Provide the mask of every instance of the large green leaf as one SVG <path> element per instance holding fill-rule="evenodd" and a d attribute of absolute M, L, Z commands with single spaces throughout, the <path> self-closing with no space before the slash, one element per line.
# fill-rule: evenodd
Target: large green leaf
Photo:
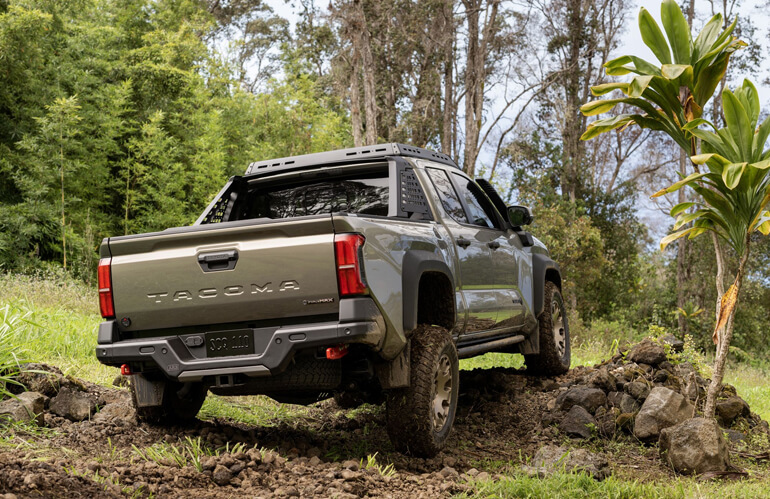
<path fill-rule="evenodd" d="M 662 64 L 670 64 L 672 63 L 670 50 L 668 44 L 657 23 L 648 11 L 642 6 L 639 16 L 639 26 L 643 42 L 645 43 Z"/>
<path fill-rule="evenodd" d="M 726 187 L 731 190 L 737 187 L 746 168 L 747 163 L 743 162 L 741 163 L 733 163 L 727 166 L 723 171 L 722 175 L 722 179 Z"/>
<path fill-rule="evenodd" d="M 586 116 L 592 116 L 604 113 L 611 110 L 618 104 L 624 101 L 624 99 L 608 99 L 606 100 L 599 100 L 590 102 L 582 105 L 580 109 L 582 113 Z"/>
<path fill-rule="evenodd" d="M 692 232 L 698 228 L 692 227 L 691 228 L 685 229 L 668 235 L 662 239 L 660 243 L 660 248 L 662 252 L 666 247 L 672 242 Z"/>
<path fill-rule="evenodd" d="M 691 42 L 690 27 L 681 10 L 676 1 L 672 0 L 664 0 L 661 5 L 661 19 L 670 43 L 674 61 L 677 64 L 690 64 L 691 56 Z"/>
<path fill-rule="evenodd" d="M 688 209 L 698 204 L 694 202 L 684 202 L 676 205 L 671 209 L 670 214 L 673 218 L 674 217 Z"/>
<path fill-rule="evenodd" d="M 727 129 L 738 147 L 740 158 L 729 158 L 737 160 L 748 161 L 752 160 L 753 130 L 750 119 L 745 109 L 737 97 L 730 90 L 725 90 L 722 94 L 723 110 Z"/>
<path fill-rule="evenodd" d="M 634 77 L 628 86 L 628 96 L 632 98 L 636 98 L 640 97 L 648 86 L 654 75 L 646 75 L 644 76 L 638 76 Z"/>
<path fill-rule="evenodd" d="M 609 83 L 592 86 L 591 89 L 592 95 L 597 96 L 604 95 L 611 92 L 615 90 L 620 90 L 627 94 L 629 84 L 624 82 L 615 82 L 613 83 Z"/>
<path fill-rule="evenodd" d="M 650 197 L 654 198 L 659 197 L 668 193 L 670 193 L 680 189 L 685 185 L 706 175 L 708 173 L 696 172 L 682 179 L 668 187 L 661 190 L 655 193 Z"/>
<path fill-rule="evenodd" d="M 751 122 L 751 130 L 754 131 L 757 126 L 760 109 L 760 99 L 756 88 L 750 80 L 744 79 L 742 87 L 735 93 L 741 103 L 745 109 L 748 116 Z"/>
<path fill-rule="evenodd" d="M 716 88 L 721 80 L 724 76 L 726 71 L 729 59 L 729 54 L 722 54 L 713 64 L 700 71 L 696 67 L 695 74 L 695 87 L 693 91 L 693 97 L 698 104 L 703 107 L 713 95 Z"/>
<path fill-rule="evenodd" d="M 723 20 L 721 14 L 715 14 L 709 21 L 700 32 L 695 41 L 691 59 L 692 62 L 697 62 L 700 56 L 706 54 L 715 42 L 723 25 Z"/>
<path fill-rule="evenodd" d="M 673 228 L 675 230 L 677 230 L 688 223 L 701 217 L 707 213 L 705 210 L 699 210 L 692 213 L 684 213 L 678 216 Z"/>
<path fill-rule="evenodd" d="M 600 120 L 597 120 L 589 124 L 586 130 L 581 137 L 581 140 L 589 140 L 601 134 L 624 126 L 634 122 L 632 115 L 624 114 Z"/>
<path fill-rule="evenodd" d="M 676 80 L 679 82 L 679 86 L 691 87 L 693 82 L 693 67 L 689 65 L 677 64 L 673 64 L 669 65 L 663 65 L 661 68 L 661 72 L 662 76 L 670 80 Z"/>
<path fill-rule="evenodd" d="M 758 160 L 763 159 L 764 148 L 770 134 L 770 117 L 767 117 L 759 127 L 754 135 L 752 143 L 753 151 L 753 160 L 757 161 Z"/>

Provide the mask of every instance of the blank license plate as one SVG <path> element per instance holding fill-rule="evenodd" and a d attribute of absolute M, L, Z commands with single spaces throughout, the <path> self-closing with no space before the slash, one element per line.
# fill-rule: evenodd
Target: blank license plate
<path fill-rule="evenodd" d="M 207 357 L 217 357 L 254 354 L 255 350 L 252 330 L 234 330 L 211 333 L 205 333 Z"/>

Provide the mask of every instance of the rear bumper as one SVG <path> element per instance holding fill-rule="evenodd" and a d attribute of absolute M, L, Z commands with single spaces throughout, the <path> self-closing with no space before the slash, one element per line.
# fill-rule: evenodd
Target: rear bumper
<path fill-rule="evenodd" d="M 205 377 L 242 374 L 251 377 L 270 376 L 283 372 L 297 350 L 334 346 L 340 344 L 364 344 L 379 350 L 385 335 L 385 323 L 374 301 L 369 298 L 353 298 L 340 301 L 340 321 L 250 329 L 254 336 L 255 354 L 223 357 L 207 357 L 203 334 L 188 334 L 118 341 L 117 326 L 114 320 L 100 323 L 96 356 L 101 363 L 116 367 L 125 364 L 149 365 L 169 377 L 184 382 L 202 381 Z"/>

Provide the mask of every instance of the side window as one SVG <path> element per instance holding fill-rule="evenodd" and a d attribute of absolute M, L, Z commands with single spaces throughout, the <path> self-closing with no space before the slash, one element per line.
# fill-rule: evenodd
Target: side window
<path fill-rule="evenodd" d="M 437 190 L 443 207 L 447 214 L 459 223 L 469 223 L 461 202 L 452 184 L 445 171 L 433 168 L 426 168 L 425 170 L 428 174 Z"/>
<path fill-rule="evenodd" d="M 494 212 L 488 202 L 470 180 L 459 174 L 453 173 L 455 179 L 459 187 L 460 194 L 466 202 L 469 210 L 468 216 L 472 224 L 492 228 L 496 227 Z"/>

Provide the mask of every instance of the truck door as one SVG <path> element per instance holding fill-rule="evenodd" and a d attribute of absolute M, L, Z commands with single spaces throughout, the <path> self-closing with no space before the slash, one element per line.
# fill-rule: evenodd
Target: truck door
<path fill-rule="evenodd" d="M 522 265 L 521 259 L 524 254 L 512 246 L 499 214 L 478 185 L 463 174 L 453 171 L 452 176 L 460 196 L 465 202 L 472 223 L 485 226 L 485 241 L 490 250 L 493 271 L 489 277 L 487 284 L 494 291 L 498 304 L 498 310 L 495 327 L 507 329 L 520 327 L 523 323 L 525 307 L 519 286 L 520 282 L 519 276 Z"/>
<path fill-rule="evenodd" d="M 425 168 L 436 189 L 445 214 L 442 218 L 453 239 L 459 264 L 460 275 L 457 281 L 466 299 L 468 313 L 465 332 L 470 333 L 493 329 L 497 323 L 498 299 L 492 285 L 494 272 L 490 247 L 487 245 L 492 236 L 488 228 L 470 223 L 464 204 L 446 172 L 442 169 Z"/>

